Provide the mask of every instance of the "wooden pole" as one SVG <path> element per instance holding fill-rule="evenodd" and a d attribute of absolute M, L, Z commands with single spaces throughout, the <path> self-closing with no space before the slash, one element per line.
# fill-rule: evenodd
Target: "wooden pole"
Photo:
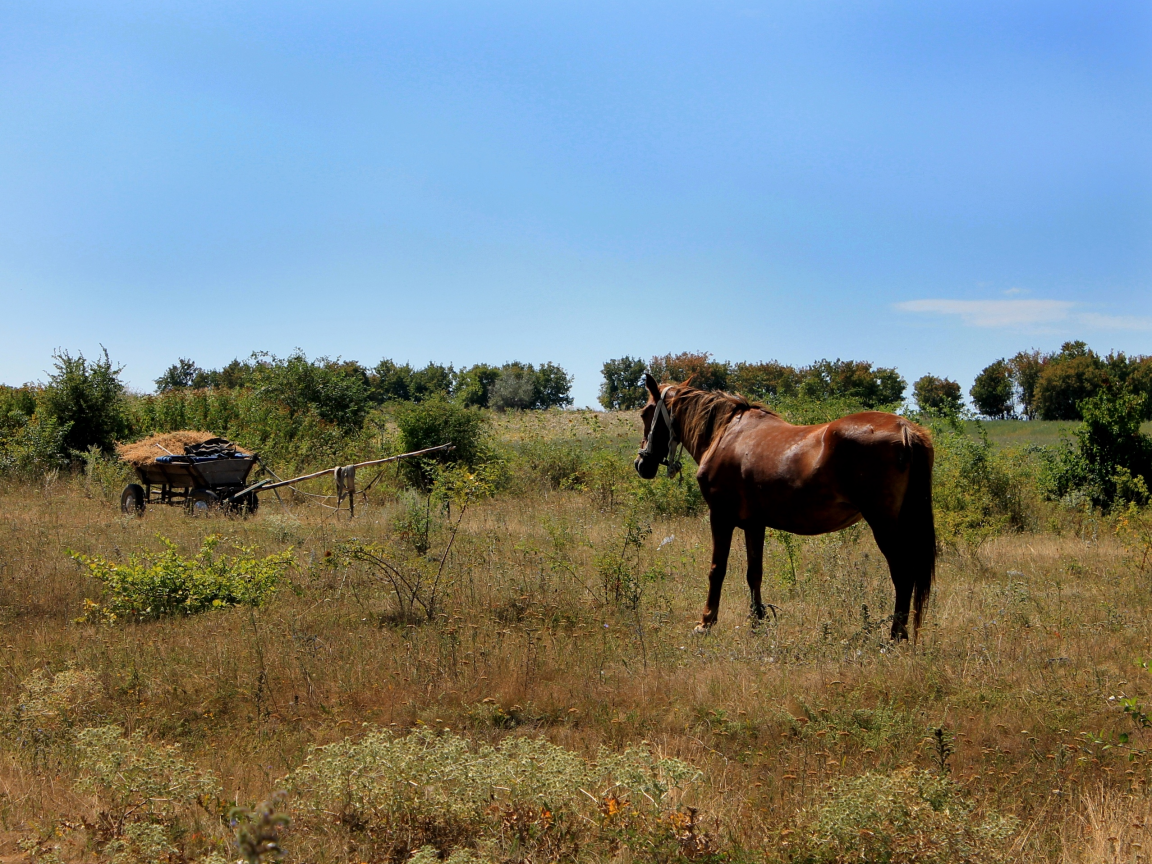
<path fill-rule="evenodd" d="M 273 483 L 261 481 L 246 488 L 232 496 L 230 500 L 238 498 L 252 491 L 261 490 L 271 490 L 291 484 L 332 474 L 335 469 L 342 466 L 336 466 L 332 468 Z M 350 467 L 357 468 L 383 464 L 402 459 L 455 448 L 450 442 L 446 444 L 376 460 L 371 460 L 342 467 Z"/>

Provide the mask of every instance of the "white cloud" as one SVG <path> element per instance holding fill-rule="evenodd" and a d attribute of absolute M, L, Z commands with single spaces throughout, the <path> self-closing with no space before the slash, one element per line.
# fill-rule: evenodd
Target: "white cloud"
<path fill-rule="evenodd" d="M 896 309 L 908 312 L 959 316 L 964 323 L 972 326 L 993 328 L 1002 327 L 1048 325 L 1069 321 L 1075 303 L 1068 301 L 1031 299 L 990 300 L 921 299 L 894 304 Z"/>
<path fill-rule="evenodd" d="M 1089 312 L 1076 314 L 1076 319 L 1084 325 L 1093 329 L 1112 330 L 1137 330 L 1141 331 L 1152 330 L 1152 318 L 1133 316 L 1112 316 Z"/>
<path fill-rule="evenodd" d="M 895 308 L 900 311 L 927 314 L 959 316 L 964 323 L 970 326 L 989 328 L 1013 327 L 1049 329 L 1057 325 L 1092 330 L 1125 330 L 1152 331 L 1152 318 L 1135 316 L 1117 316 L 1077 310 L 1081 304 L 1070 301 L 1031 299 L 985 300 L 922 299 L 896 303 Z"/>

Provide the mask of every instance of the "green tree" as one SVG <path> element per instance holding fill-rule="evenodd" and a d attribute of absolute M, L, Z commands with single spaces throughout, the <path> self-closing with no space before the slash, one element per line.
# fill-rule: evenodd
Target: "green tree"
<path fill-rule="evenodd" d="M 634 410 L 643 406 L 647 400 L 647 392 L 643 380 L 646 365 L 642 359 L 625 356 L 607 361 L 602 366 L 602 380 L 598 401 L 605 410 L 614 411 Z"/>
<path fill-rule="evenodd" d="M 799 371 L 802 378 L 799 395 L 818 401 L 833 398 L 849 398 L 859 401 L 865 408 L 872 409 L 889 406 L 902 401 L 907 384 L 894 368 L 880 367 L 874 368 L 870 362 L 823 359 Z"/>
<path fill-rule="evenodd" d="M 311 362 L 302 351 L 296 351 L 286 359 L 264 354 L 252 355 L 256 361 L 253 377 L 256 391 L 261 397 L 285 405 L 293 416 L 310 413 L 346 432 L 361 429 L 370 404 L 370 394 L 367 375 L 359 364 L 333 361 L 323 357 Z"/>
<path fill-rule="evenodd" d="M 486 364 L 477 364 L 464 370 L 459 374 L 456 387 L 455 398 L 466 407 L 488 407 L 491 388 L 501 376 L 501 368 Z"/>
<path fill-rule="evenodd" d="M 1010 366 L 1006 360 L 1000 359 L 987 366 L 978 374 L 970 391 L 970 395 L 977 410 L 984 416 L 999 419 L 1011 416 L 1013 412 L 1013 383 Z"/>
<path fill-rule="evenodd" d="M 502 369 L 500 377 L 494 382 L 489 391 L 489 407 L 497 411 L 530 409 L 534 407 L 536 398 L 534 369 L 526 368 L 507 367 Z"/>
<path fill-rule="evenodd" d="M 155 382 L 157 392 L 161 393 L 179 389 L 200 389 L 213 386 L 215 373 L 203 369 L 190 359 L 180 358 L 177 362 L 168 368 Z"/>
<path fill-rule="evenodd" d="M 1080 403 L 1094 395 L 1105 381 L 1105 367 L 1101 358 L 1081 341 L 1064 343 L 1060 352 L 1046 358 L 1036 385 L 1034 398 L 1036 415 L 1042 420 L 1081 420 Z"/>
<path fill-rule="evenodd" d="M 682 352 L 675 355 L 654 356 L 649 363 L 649 370 L 658 382 L 683 382 L 691 378 L 692 386 L 706 390 L 725 390 L 728 386 L 729 367 L 727 363 L 713 360 L 709 352 Z"/>
<path fill-rule="evenodd" d="M 46 416 L 64 430 L 63 442 L 68 454 L 81 453 L 94 446 L 109 453 L 117 440 L 125 435 L 128 427 L 123 384 L 120 379 L 122 368 L 111 363 L 107 350 L 103 349 L 102 358 L 89 362 L 81 353 L 74 357 L 62 349 L 53 355 L 55 370 L 41 394 L 41 406 Z"/>
<path fill-rule="evenodd" d="M 957 416 L 963 407 L 962 391 L 958 383 L 949 379 L 926 374 L 914 383 L 913 394 L 920 412 L 942 416 Z"/>
<path fill-rule="evenodd" d="M 571 390 L 573 379 L 563 368 L 550 362 L 545 362 L 536 370 L 534 387 L 535 399 L 535 406 L 542 409 L 557 407 L 566 407 L 572 405 L 573 401 Z"/>
<path fill-rule="evenodd" d="M 1016 395 L 1021 405 L 1024 416 L 1028 419 L 1035 419 L 1036 414 L 1035 393 L 1044 365 L 1044 358 L 1039 351 L 1034 350 L 1030 352 L 1019 352 L 1007 362 L 1010 374 L 1016 389 Z"/>
<path fill-rule="evenodd" d="M 428 398 L 436 397 L 447 398 L 451 396 L 455 385 L 456 375 L 454 368 L 450 365 L 444 366 L 430 361 L 426 366 L 421 369 L 413 371 L 410 377 L 410 394 L 409 398 L 413 401 L 421 401 Z"/>
<path fill-rule="evenodd" d="M 752 399 L 765 401 L 770 403 L 780 398 L 794 397 L 798 394 L 802 378 L 798 370 L 793 367 L 773 361 L 761 363 L 740 362 L 732 365 L 729 377 L 729 385 L 732 390 Z"/>

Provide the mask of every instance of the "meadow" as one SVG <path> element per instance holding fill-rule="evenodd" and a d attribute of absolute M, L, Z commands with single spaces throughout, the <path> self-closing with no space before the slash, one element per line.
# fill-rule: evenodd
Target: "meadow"
<path fill-rule="evenodd" d="M 256 516 L 192 518 L 175 508 L 152 508 L 140 519 L 120 514 L 121 466 L 93 458 L 84 473 L 59 472 L 0 485 L 0 861 L 271 861 L 279 847 L 289 862 L 476 861 L 1027 861 L 1066 862 L 1143 861 L 1152 849 L 1150 624 L 1152 565 L 1147 515 L 1134 509 L 1109 517 L 1040 500 L 1021 479 L 1025 458 L 1012 442 L 1047 430 L 990 425 L 1009 504 L 975 507 L 964 497 L 982 494 L 942 449 L 937 492 L 942 550 L 935 591 L 916 644 L 894 644 L 885 637 L 893 597 L 887 570 L 865 525 L 815 539 L 768 534 L 765 595 L 777 613 L 759 624 L 748 619 L 741 543 L 736 539 L 719 624 L 704 638 L 690 634 L 703 602 L 710 547 L 707 518 L 690 480 L 641 483 L 629 466 L 639 435 L 635 414 L 540 411 L 490 415 L 486 434 L 503 457 L 498 471 L 447 475 L 440 494 L 425 496 L 390 466 L 351 520 L 302 494 L 265 495 Z M 125 568 L 132 555 L 170 563 L 169 576 L 198 555 L 260 573 L 268 590 L 253 602 L 209 602 L 168 615 L 130 595 L 143 582 L 119 582 L 120 604 L 92 561 Z"/>

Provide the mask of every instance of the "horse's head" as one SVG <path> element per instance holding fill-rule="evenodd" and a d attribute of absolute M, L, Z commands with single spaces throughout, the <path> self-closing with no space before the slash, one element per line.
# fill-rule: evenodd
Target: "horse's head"
<path fill-rule="evenodd" d="M 671 460 L 677 443 L 672 423 L 672 416 L 665 400 L 671 387 L 667 385 L 662 392 L 653 375 L 645 372 L 645 383 L 650 397 L 641 412 L 643 427 L 643 441 L 634 463 L 637 472 L 643 479 L 654 479 L 661 464 L 669 464 L 669 476 L 674 476 L 680 466 Z"/>

